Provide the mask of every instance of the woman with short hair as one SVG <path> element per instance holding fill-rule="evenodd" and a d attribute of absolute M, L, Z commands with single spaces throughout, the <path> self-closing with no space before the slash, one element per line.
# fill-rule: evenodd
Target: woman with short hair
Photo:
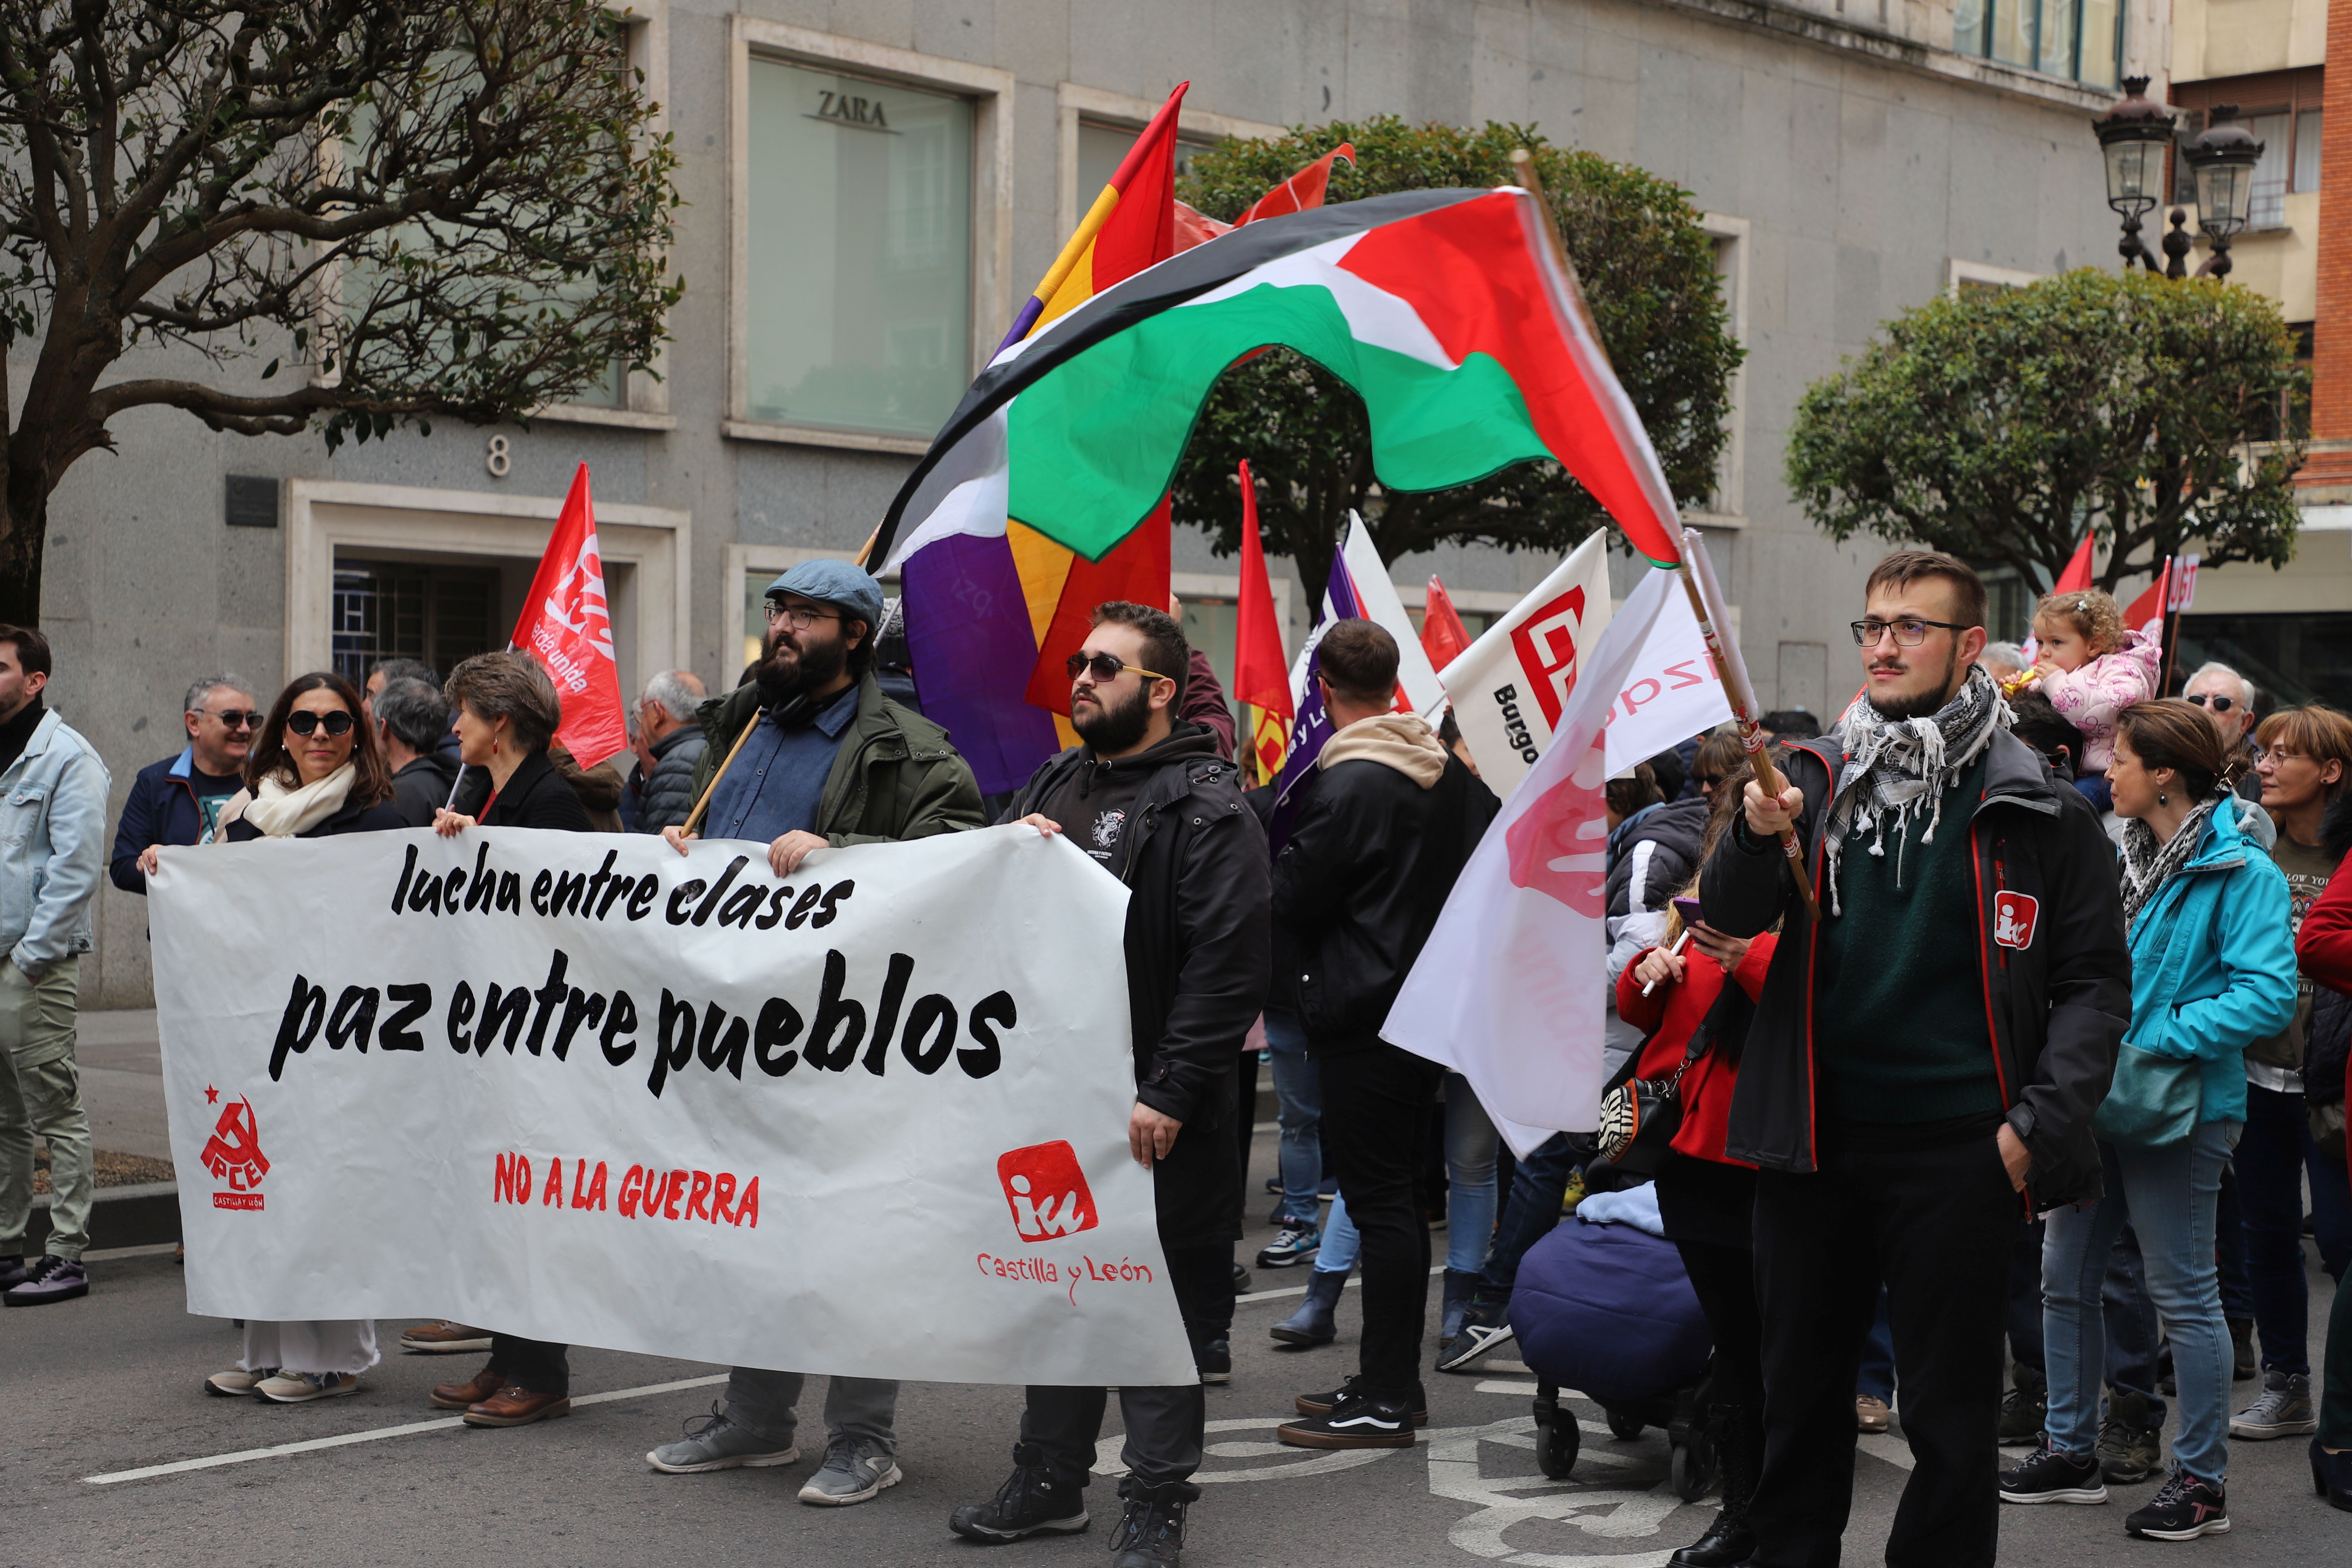
<path fill-rule="evenodd" d="M 326 837 L 348 833 L 402 828 L 405 824 L 392 802 L 392 780 L 373 727 L 364 721 L 361 694 L 339 673 L 320 670 L 297 678 L 277 698 L 246 763 L 247 785 L 225 807 L 215 842 Z M 207 1392 L 226 1396 L 256 1396 L 276 1403 L 298 1403 L 359 1393 L 361 1376 L 381 1360 L 373 1320 L 278 1321 L 247 1320 L 239 1365 L 206 1379 Z"/>
<path fill-rule="evenodd" d="M 468 658 L 453 670 L 445 686 L 464 766 L 487 770 L 491 790 L 478 818 L 445 808 L 436 815 L 433 830 L 446 837 L 455 837 L 477 826 L 590 832 L 593 827 L 578 795 L 550 760 L 547 752 L 562 721 L 560 697 L 543 668 L 524 655 L 500 651 Z M 520 1426 L 570 1413 L 568 1346 L 493 1332 L 489 1360 L 472 1380 L 436 1386 L 429 1397 L 436 1406 L 463 1410 L 467 1424 L 488 1426 Z"/>

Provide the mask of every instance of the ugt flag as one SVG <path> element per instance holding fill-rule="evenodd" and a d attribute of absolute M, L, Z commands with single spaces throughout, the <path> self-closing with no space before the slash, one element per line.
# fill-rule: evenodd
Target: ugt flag
<path fill-rule="evenodd" d="M 588 465 L 581 463 L 509 642 L 533 657 L 550 672 L 562 703 L 562 723 L 557 738 L 583 768 L 593 768 L 629 748 L 604 578 L 594 521 Z"/>
<path fill-rule="evenodd" d="M 1586 1131 L 1595 1127 L 1603 1071 L 1603 1023 L 1610 992 L 1606 973 L 1606 780 L 1659 749 L 1654 738 L 1666 728 L 1688 733 L 1727 714 L 1727 705 L 1700 647 L 1698 668 L 1709 677 L 1676 689 L 1650 671 L 1699 633 L 1675 573 L 1649 573 L 1586 654 L 1550 742 L 1474 851 L 1383 1026 L 1383 1039 L 1465 1074 L 1484 1106 L 1510 1108 L 1494 1120 L 1522 1158 L 1556 1131 Z M 1620 732 L 1635 745 L 1620 755 Z"/>

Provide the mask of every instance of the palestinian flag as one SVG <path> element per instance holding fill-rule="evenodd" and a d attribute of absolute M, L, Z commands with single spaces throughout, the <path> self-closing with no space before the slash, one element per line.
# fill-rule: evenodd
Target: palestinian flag
<path fill-rule="evenodd" d="M 1003 352 L 978 379 L 895 499 L 878 532 L 872 558 L 893 563 L 959 537 L 1003 537 L 1009 519 L 1089 560 L 1100 560 L 1160 506 L 1206 396 L 1226 367 L 1265 345 L 1289 346 L 1349 384 L 1366 402 L 1378 479 L 1392 490 L 1431 490 L 1467 483 L 1519 462 L 1552 458 L 1580 481 L 1623 528 L 1633 547 L 1660 565 L 1679 560 L 1676 509 L 1654 450 L 1606 359 L 1571 276 L 1556 258 L 1533 197 L 1510 188 L 1404 192 L 1252 223 L 1129 278 Z"/>

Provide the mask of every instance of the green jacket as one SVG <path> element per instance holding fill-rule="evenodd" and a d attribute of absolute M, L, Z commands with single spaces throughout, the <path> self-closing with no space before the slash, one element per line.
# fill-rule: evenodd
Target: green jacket
<path fill-rule="evenodd" d="M 982 803 L 973 774 L 940 726 L 890 700 L 869 672 L 860 678 L 858 712 L 843 737 L 823 792 L 815 830 L 834 847 L 910 839 L 984 826 Z M 750 682 L 702 704 L 697 714 L 708 742 L 692 778 L 693 799 L 699 802 L 738 740 L 760 715 L 760 689 Z"/>

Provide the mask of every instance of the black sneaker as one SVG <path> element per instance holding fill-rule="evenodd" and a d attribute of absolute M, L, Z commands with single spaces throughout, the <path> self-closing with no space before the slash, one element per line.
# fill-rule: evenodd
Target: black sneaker
<path fill-rule="evenodd" d="M 1300 1394 L 1295 1397 L 1294 1403 L 1298 1414 L 1313 1416 L 1326 1415 L 1357 1393 L 1360 1378 L 1351 1374 L 1339 1388 L 1323 1393 Z M 1424 1427 L 1430 1422 L 1425 1392 L 1418 1392 L 1413 1403 L 1413 1425 Z"/>
<path fill-rule="evenodd" d="M 2134 1511 L 2126 1521 L 2126 1534 L 2137 1538 L 2183 1542 L 2208 1534 L 2227 1533 L 2231 1529 L 2223 1487 L 2176 1470 L 2148 1504 Z"/>
<path fill-rule="evenodd" d="M 2075 1458 L 2046 1443 L 2040 1452 L 2001 1473 L 1999 1487 L 2001 1502 L 2032 1504 L 2052 1502 L 2097 1504 L 2107 1501 L 2107 1492 L 2096 1457 Z"/>
<path fill-rule="evenodd" d="M 21 1255 L 0 1256 L 0 1291 L 11 1289 L 24 1281 L 28 1277 L 28 1270 Z"/>
<path fill-rule="evenodd" d="M 1457 1332 L 1435 1362 L 1437 1371 L 1456 1372 L 1466 1370 L 1468 1363 L 1512 1340 L 1516 1334 L 1507 1319 L 1507 1302 L 1497 1303 L 1473 1299 Z"/>
<path fill-rule="evenodd" d="M 1015 1444 L 1013 1472 L 986 1504 L 959 1506 L 950 1515 L 950 1530 L 971 1540 L 1006 1543 L 1037 1532 L 1073 1532 L 1087 1530 L 1089 1521 L 1085 1506 L 1082 1485 L 1070 1485 L 1055 1479 L 1041 1450 L 1028 1444 Z"/>
<path fill-rule="evenodd" d="M 1229 1339 L 1220 1337 L 1197 1342 L 1194 1350 L 1196 1367 L 1200 1382 L 1203 1384 L 1230 1384 L 1232 1374 L 1232 1361 Z"/>
<path fill-rule="evenodd" d="M 2001 1446 L 2036 1445 L 2041 1442 L 2046 1420 L 2047 1399 L 2045 1387 L 2013 1388 L 2003 1397 L 1997 1439 Z"/>
<path fill-rule="evenodd" d="M 36 1306 L 84 1297 L 89 1293 L 88 1275 L 81 1261 L 44 1254 L 19 1282 L 0 1293 L 0 1303 L 9 1308 Z"/>
<path fill-rule="evenodd" d="M 1125 1500 L 1122 1515 L 1110 1538 L 1111 1568 L 1175 1568 L 1181 1559 L 1188 1501 L 1171 1499 L 1130 1497 Z"/>
<path fill-rule="evenodd" d="M 1282 1424 L 1276 1431 L 1278 1441 L 1291 1446 L 1335 1449 L 1411 1447 L 1416 1444 L 1414 1399 L 1369 1396 L 1353 1387 L 1329 1412 Z"/>
<path fill-rule="evenodd" d="M 2146 1423 L 2147 1403 L 2135 1395 L 2116 1394 L 2109 1400 L 2109 1418 L 2103 1424 L 2095 1452 L 2106 1480 L 2116 1484 L 2136 1485 L 2152 1479 L 2161 1468 L 2161 1437 L 2159 1429 Z"/>

